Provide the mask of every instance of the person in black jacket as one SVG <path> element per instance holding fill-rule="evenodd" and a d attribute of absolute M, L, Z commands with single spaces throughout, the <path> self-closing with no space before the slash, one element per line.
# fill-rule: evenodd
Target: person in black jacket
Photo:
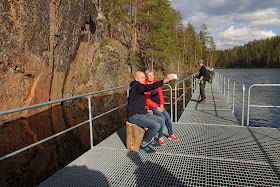
<path fill-rule="evenodd" d="M 206 79 L 205 81 L 206 73 L 206 69 L 204 65 L 204 61 L 202 60 L 198 60 L 197 62 L 200 67 L 201 67 L 200 70 L 198 77 L 199 81 L 198 79 L 198 83 L 200 86 L 200 93 L 201 99 L 198 101 L 201 103 L 205 103 L 205 99 L 206 99 L 205 95 L 205 91 Z"/>
<path fill-rule="evenodd" d="M 159 130 L 163 128 L 165 123 L 164 119 L 161 117 L 156 115 L 152 115 L 152 112 L 146 109 L 146 101 L 144 93 L 155 89 L 159 87 L 163 86 L 163 84 L 172 80 L 173 78 L 171 74 L 170 74 L 163 80 L 156 82 L 152 84 L 145 85 L 146 76 L 143 72 L 137 71 L 134 75 L 135 80 L 130 83 L 130 88 L 128 100 L 127 113 L 127 118 L 130 123 L 136 124 L 144 128 L 148 128 L 148 130 L 145 134 L 141 145 L 139 150 L 146 153 L 153 153 L 156 151 L 150 147 L 156 147 L 161 145 L 158 142 L 152 141 L 152 138 L 155 137 Z"/>

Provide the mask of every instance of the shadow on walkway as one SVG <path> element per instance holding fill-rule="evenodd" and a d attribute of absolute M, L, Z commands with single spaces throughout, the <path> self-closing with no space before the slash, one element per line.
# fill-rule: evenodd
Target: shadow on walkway
<path fill-rule="evenodd" d="M 98 187 L 100 186 L 105 187 L 109 187 L 109 183 L 106 177 L 101 172 L 93 170 L 88 169 L 86 166 L 73 166 L 69 167 L 67 166 L 58 172 L 52 177 L 39 184 L 38 187 L 42 187 L 47 186 L 45 187 L 74 186 L 94 186 Z"/>
<path fill-rule="evenodd" d="M 150 161 L 143 162 L 138 152 L 130 151 L 126 155 L 138 166 L 134 173 L 136 177 L 136 180 L 137 186 L 177 186 L 175 187 L 181 186 L 185 186 L 183 182 L 175 176 L 169 171 L 160 165 L 154 163 Z M 154 155 L 149 155 L 152 156 Z"/>

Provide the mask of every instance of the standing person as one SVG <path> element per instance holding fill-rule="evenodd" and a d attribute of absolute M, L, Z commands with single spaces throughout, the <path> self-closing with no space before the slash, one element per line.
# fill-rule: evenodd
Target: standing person
<path fill-rule="evenodd" d="M 156 89 L 149 92 L 145 92 L 146 102 L 146 103 L 150 110 L 152 110 L 154 114 L 163 118 L 167 127 L 169 136 L 168 137 L 169 141 L 170 140 L 178 141 L 179 140 L 173 133 L 172 128 L 172 124 L 171 119 L 169 114 L 164 107 L 164 100 L 162 91 L 160 87 Z M 149 69 L 145 71 L 146 79 L 145 84 L 152 84 L 158 81 L 154 78 L 154 74 L 152 70 Z M 158 137 L 158 141 L 161 145 L 165 145 L 166 144 L 163 138 L 163 128 L 159 130 Z"/>
<path fill-rule="evenodd" d="M 156 151 L 150 147 L 156 147 L 161 145 L 151 139 L 155 137 L 159 130 L 163 128 L 164 124 L 164 120 L 160 117 L 155 115 L 151 115 L 146 108 L 146 102 L 144 93 L 155 89 L 162 86 L 163 84 L 172 80 L 172 75 L 168 75 L 165 79 L 154 83 L 155 84 L 146 85 L 144 84 L 146 79 L 145 75 L 142 71 L 137 71 L 134 75 L 135 80 L 130 83 L 130 88 L 128 100 L 127 113 L 127 118 L 129 122 L 136 124 L 144 128 L 148 128 L 148 130 L 145 134 L 139 150 L 145 153 L 153 153 Z"/>
<path fill-rule="evenodd" d="M 206 98 L 205 95 L 205 91 L 206 79 L 205 81 L 206 73 L 206 69 L 204 65 L 204 61 L 203 60 L 199 60 L 197 61 L 198 65 L 199 66 L 201 67 L 199 73 L 198 77 L 199 81 L 198 79 L 198 83 L 200 86 L 200 93 L 201 99 L 198 101 L 201 103 L 205 103 Z"/>

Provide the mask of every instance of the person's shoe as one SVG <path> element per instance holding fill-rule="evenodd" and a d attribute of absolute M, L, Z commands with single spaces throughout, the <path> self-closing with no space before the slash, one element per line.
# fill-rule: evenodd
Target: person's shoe
<path fill-rule="evenodd" d="M 169 140 L 178 141 L 180 139 L 176 137 L 177 136 L 172 135 L 168 137 Z"/>
<path fill-rule="evenodd" d="M 161 145 L 165 145 L 166 143 L 162 137 L 158 139 L 158 143 Z"/>
<path fill-rule="evenodd" d="M 147 154 L 151 154 L 156 152 L 156 151 L 147 145 L 148 146 L 144 146 L 140 145 L 139 151 L 140 151 Z"/>
<path fill-rule="evenodd" d="M 160 147 L 161 145 L 161 144 L 154 140 L 152 140 L 152 142 L 147 145 L 150 147 Z"/>
<path fill-rule="evenodd" d="M 205 104 L 206 100 L 205 99 L 199 102 L 202 104 Z"/>
<path fill-rule="evenodd" d="M 200 100 L 199 103 L 205 104 L 204 103 L 206 102 L 206 98 L 204 98 Z"/>

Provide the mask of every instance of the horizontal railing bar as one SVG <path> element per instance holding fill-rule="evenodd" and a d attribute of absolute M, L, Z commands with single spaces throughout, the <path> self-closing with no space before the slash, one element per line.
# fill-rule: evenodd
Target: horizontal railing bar
<path fill-rule="evenodd" d="M 110 110 L 97 116 L 92 118 L 92 120 L 94 120 L 105 115 L 118 109 L 127 105 L 128 104 L 123 104 L 125 105 L 122 105 L 113 109 Z"/>
<path fill-rule="evenodd" d="M 266 86 L 270 86 L 268 87 L 274 86 L 279 87 L 280 85 L 280 84 L 254 84 L 251 86 L 249 87 L 261 86 L 265 87 Z"/>
<path fill-rule="evenodd" d="M 183 95 L 182 95 L 174 101 L 176 101 L 176 102 L 180 100 Z"/>
<path fill-rule="evenodd" d="M 175 101 L 177 101 L 181 98 L 182 98 L 184 94 L 183 92 L 180 96 L 181 97 L 177 97 L 179 98 Z M 187 93 L 187 91 L 184 92 Z"/>
<path fill-rule="evenodd" d="M 273 106 L 257 105 L 252 105 L 250 104 L 251 94 L 251 89 L 254 87 L 280 87 L 280 84 L 254 84 L 250 86 L 248 90 L 248 97 L 247 112 L 247 121 L 246 125 L 248 126 L 249 124 L 250 118 L 249 120 L 250 116 L 250 107 L 261 108 L 280 108 L 280 106 Z"/>
<path fill-rule="evenodd" d="M 10 113 L 19 112 L 21 111 L 30 109 L 40 107 L 49 105 L 66 101 L 76 99 L 83 97 L 92 95 L 106 92 L 110 91 L 127 87 L 126 85 L 124 86 L 122 86 L 114 88 L 98 91 L 85 94 L 80 95 L 67 98 L 65 98 L 53 101 L 49 101 L 44 103 L 37 104 L 24 107 L 2 111 L 0 111 L 0 115 L 8 114 Z"/>
<path fill-rule="evenodd" d="M 231 77 L 221 74 L 222 75 L 226 78 L 228 78 L 233 81 L 234 81 L 243 85 L 244 83 L 241 82 Z"/>
<path fill-rule="evenodd" d="M 272 106 L 258 105 L 249 105 L 250 107 L 263 108 L 280 108 L 280 106 Z"/>
<path fill-rule="evenodd" d="M 175 82 L 175 86 L 176 85 L 180 84 L 187 80 L 192 78 L 192 75 L 191 75 L 187 77 L 186 78 L 179 81 Z M 192 74 L 195 75 L 199 73 L 197 73 Z M 190 86 L 191 88 L 191 85 Z"/>
<path fill-rule="evenodd" d="M 49 140 L 65 133 L 81 126 L 89 122 L 89 120 L 85 121 L 79 124 L 69 128 L 65 130 L 48 137 L 49 138 L 46 138 L 30 145 L 13 152 L 6 155 L 0 158 L 0 161 L 15 155 L 24 151 L 35 146 L 36 146 Z"/>
<path fill-rule="evenodd" d="M 188 76 L 190 77 L 186 77 L 185 79 L 180 80 L 176 82 L 175 83 L 175 84 L 179 84 L 191 78 L 192 78 L 192 76 Z"/>

